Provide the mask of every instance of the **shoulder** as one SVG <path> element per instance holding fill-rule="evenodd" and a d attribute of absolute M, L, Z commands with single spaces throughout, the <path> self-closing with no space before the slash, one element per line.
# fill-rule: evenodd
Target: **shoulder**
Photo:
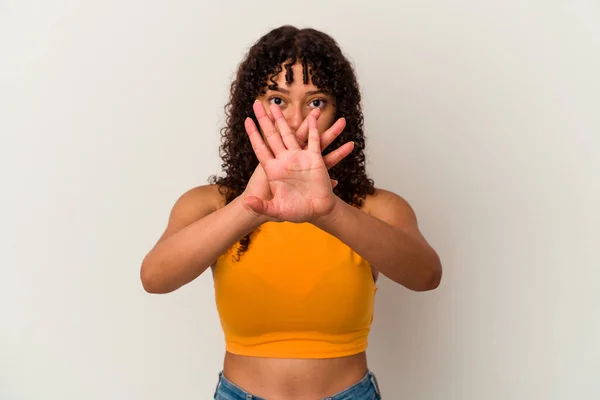
<path fill-rule="evenodd" d="M 210 184 L 195 187 L 188 190 L 179 196 L 173 207 L 173 211 L 185 214 L 204 214 L 213 212 L 222 207 L 224 202 L 224 196 L 219 191 L 218 185 Z"/>
<path fill-rule="evenodd" d="M 168 226 L 160 239 L 163 239 L 192 223 L 200 219 L 224 206 L 225 201 L 225 197 L 220 193 L 218 185 L 211 184 L 194 187 L 181 194 L 175 202 L 170 212 Z"/>
<path fill-rule="evenodd" d="M 363 204 L 363 210 L 372 216 L 382 220 L 392 225 L 404 228 L 414 232 L 418 232 L 418 226 L 417 217 L 413 208 L 405 198 L 400 195 L 388 190 L 376 188 L 375 193 L 366 197 Z"/>
<path fill-rule="evenodd" d="M 413 211 L 412 207 L 405 198 L 391 191 L 380 188 L 375 188 L 375 192 L 371 195 L 367 195 L 363 203 L 363 210 L 370 214 L 377 214 L 385 211 L 391 208 L 397 211 L 400 211 L 412 213 Z"/>

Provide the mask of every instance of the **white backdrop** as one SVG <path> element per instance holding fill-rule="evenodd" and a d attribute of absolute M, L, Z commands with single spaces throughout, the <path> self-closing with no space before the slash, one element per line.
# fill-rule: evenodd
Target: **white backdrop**
<path fill-rule="evenodd" d="M 222 364 L 224 344 L 215 308 L 210 273 L 168 296 L 145 294 L 138 279 L 141 260 L 165 227 L 169 210 L 179 195 L 219 171 L 218 145 L 230 80 L 247 47 L 270 29 L 285 23 L 325 30 L 335 37 L 354 63 L 363 89 L 368 147 L 368 170 L 379 186 L 400 193 L 415 207 L 423 232 L 442 257 L 445 278 L 434 292 L 413 293 L 382 277 L 369 349 L 369 360 L 387 399 L 541 399 L 600 399 L 600 257 L 600 215 L 600 4 L 596 1 L 432 1 L 356 2 L 345 1 L 258 3 L 243 1 L 0 1 L 0 169 L 1 173 L 0 390 L 1 399 L 209 399 Z"/>

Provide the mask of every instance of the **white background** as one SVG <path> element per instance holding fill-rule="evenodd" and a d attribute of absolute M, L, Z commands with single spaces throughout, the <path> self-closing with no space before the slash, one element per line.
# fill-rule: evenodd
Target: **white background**
<path fill-rule="evenodd" d="M 344 0 L 314 2 L 186 1 L 16 1 L 0 1 L 0 206 L 0 399 L 209 399 L 212 395 L 222 363 L 224 343 L 215 307 L 210 273 L 169 295 L 145 294 L 138 279 L 141 260 L 164 229 L 170 208 L 180 194 L 219 172 L 218 144 L 229 84 L 244 53 L 253 42 L 270 29 L 286 23 L 321 29 L 333 35 L 354 64 L 363 90 L 368 146 L 368 171 L 378 186 L 400 193 L 415 207 L 422 231 L 443 259 L 444 279 L 434 292 L 414 293 L 382 277 L 369 349 L 369 365 L 378 376 L 386 399 L 600 399 L 600 257 L 600 233 L 600 4 L 596 1 L 440 1 L 348 2 Z"/>

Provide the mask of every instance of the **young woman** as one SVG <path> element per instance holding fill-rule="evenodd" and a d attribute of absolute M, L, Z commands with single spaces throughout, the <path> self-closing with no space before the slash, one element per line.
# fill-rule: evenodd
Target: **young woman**
<path fill-rule="evenodd" d="M 314 30 L 284 26 L 267 33 L 249 50 L 232 85 L 221 149 L 224 176 L 211 178 L 211 184 L 188 190 L 173 206 L 167 228 L 143 261 L 140 275 L 145 289 L 152 293 L 168 293 L 192 281 L 207 269 L 212 268 L 217 306 L 226 342 L 224 365 L 218 377 L 215 399 L 286 399 L 372 400 L 382 398 L 374 375 L 367 366 L 366 349 L 372 320 L 377 277 L 379 273 L 413 291 L 427 291 L 438 287 L 442 272 L 439 256 L 420 233 L 413 210 L 401 196 L 375 187 L 365 172 L 363 121 L 358 84 L 352 67 L 330 35 Z"/>

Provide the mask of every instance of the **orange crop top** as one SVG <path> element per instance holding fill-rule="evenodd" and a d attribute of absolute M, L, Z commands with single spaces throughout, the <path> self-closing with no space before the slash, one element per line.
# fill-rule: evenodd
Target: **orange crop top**
<path fill-rule="evenodd" d="M 252 233 L 249 248 L 236 260 L 238 243 L 218 258 L 214 271 L 214 284 L 217 308 L 224 333 L 227 351 L 235 354 L 260 357 L 283 358 L 329 358 L 353 355 L 366 350 L 373 316 L 376 287 L 369 263 L 337 238 L 308 223 L 268 222 Z"/>

